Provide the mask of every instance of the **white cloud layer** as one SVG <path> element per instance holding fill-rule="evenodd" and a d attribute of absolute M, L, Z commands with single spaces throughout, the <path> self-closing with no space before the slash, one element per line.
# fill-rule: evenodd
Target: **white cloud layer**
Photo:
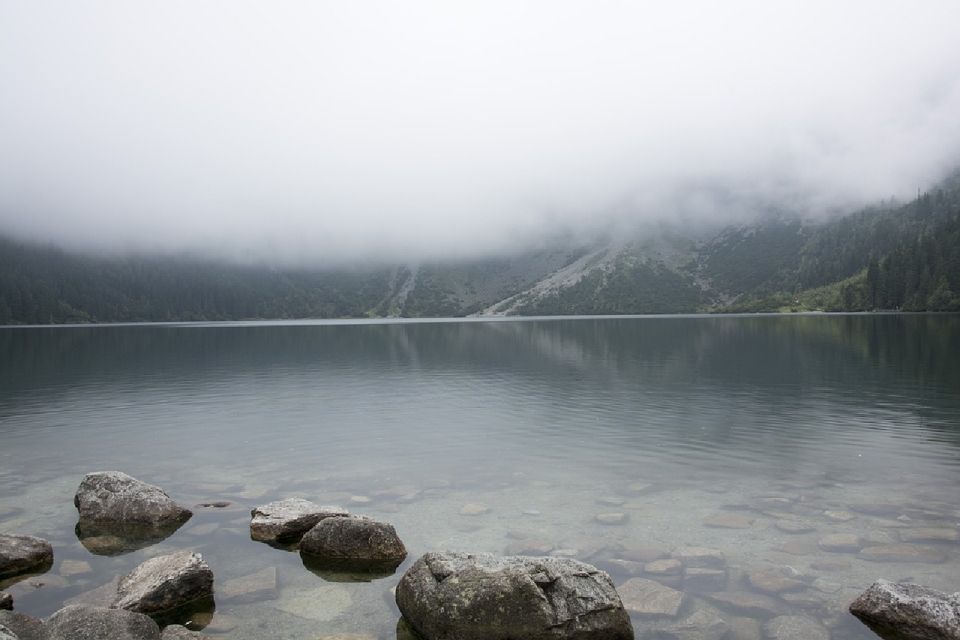
<path fill-rule="evenodd" d="M 499 250 L 556 228 L 585 230 L 614 221 L 675 219 L 719 220 L 761 203 L 810 210 L 910 194 L 929 185 L 960 160 L 960 4 L 956 0 L 916 2 L 846 1 L 617 2 L 613 1 L 276 1 L 0 0 L 0 230 L 98 250 L 200 250 L 237 257 L 311 261 L 470 255 Z"/>

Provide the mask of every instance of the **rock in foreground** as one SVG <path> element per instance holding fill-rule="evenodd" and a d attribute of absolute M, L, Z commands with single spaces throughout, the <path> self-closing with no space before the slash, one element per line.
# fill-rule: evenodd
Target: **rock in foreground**
<path fill-rule="evenodd" d="M 160 488 L 140 481 L 122 472 L 109 471 L 87 474 L 78 488 L 74 500 L 81 522 L 86 523 L 157 526 L 168 525 L 174 523 L 181 524 L 191 517 L 192 512 L 176 503 Z"/>
<path fill-rule="evenodd" d="M 396 601 L 404 617 L 427 640 L 506 640 L 520 638 L 527 640 L 632 640 L 634 636 L 630 620 L 608 575 L 592 566 L 572 559 L 548 557 L 503 556 L 443 552 L 426 554 L 417 560 L 401 579 L 396 592 Z"/>
<path fill-rule="evenodd" d="M 323 519 L 303 536 L 300 545 L 301 555 L 310 557 L 311 562 L 359 569 L 370 568 L 375 570 L 394 569 L 406 558 L 407 551 L 392 525 L 366 518 L 337 516 Z"/>
<path fill-rule="evenodd" d="M 53 561 L 53 552 L 51 544 L 43 539 L 31 536 L 15 535 L 0 535 L 0 579 L 11 578 L 22 574 L 42 572 L 50 568 Z"/>
<path fill-rule="evenodd" d="M 0 610 L 13 610 L 13 598 L 11 594 L 4 592 L 0 591 Z"/>
<path fill-rule="evenodd" d="M 160 630 L 157 624 L 147 616 L 134 612 L 80 605 L 70 605 L 58 611 L 48 618 L 43 626 L 46 640 L 103 640 L 108 638 L 112 640 L 160 640 Z"/>
<path fill-rule="evenodd" d="M 960 593 L 948 594 L 919 585 L 906 583 L 897 584 L 884 580 L 879 580 L 872 585 L 850 605 L 850 612 L 886 640 L 960 640 Z"/>
<path fill-rule="evenodd" d="M 337 516 L 348 516 L 349 512 L 339 507 L 325 507 L 300 498 L 289 498 L 254 508 L 251 512 L 250 534 L 252 539 L 263 542 L 279 544 L 295 543 L 301 539 L 304 534 L 325 518 Z"/>
<path fill-rule="evenodd" d="M 213 573 L 199 554 L 187 550 L 149 559 L 120 580 L 117 589 L 117 596 L 112 607 L 155 616 L 187 607 L 194 603 L 209 600 L 213 595 Z"/>

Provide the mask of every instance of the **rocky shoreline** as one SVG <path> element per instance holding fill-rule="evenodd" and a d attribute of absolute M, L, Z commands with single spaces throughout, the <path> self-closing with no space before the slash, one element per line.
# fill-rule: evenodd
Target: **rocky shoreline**
<path fill-rule="evenodd" d="M 832 633 L 814 617 L 803 613 L 807 601 L 819 607 L 829 586 L 786 566 L 759 567 L 734 579 L 722 551 L 699 547 L 679 547 L 669 552 L 632 550 L 602 554 L 589 564 L 573 559 L 542 543 L 519 537 L 505 555 L 428 552 L 415 561 L 398 581 L 395 598 L 402 615 L 396 637 L 435 640 L 511 639 L 564 640 L 663 638 L 674 640 L 720 640 L 750 638 L 773 640 L 829 639 Z M 15 611 L 12 596 L 0 591 L 0 640 L 51 640 L 55 638 L 201 638 L 202 620 L 210 618 L 216 596 L 228 595 L 234 602 L 262 599 L 267 584 L 276 584 L 276 568 L 214 586 L 214 574 L 198 552 L 181 551 L 152 557 L 128 573 L 77 599 L 42 621 Z M 393 526 L 339 507 L 319 505 L 297 497 L 257 506 L 251 513 L 250 538 L 282 550 L 296 550 L 309 569 L 381 577 L 392 575 L 408 554 Z M 98 555 L 116 555 L 148 547 L 173 534 L 194 515 L 159 488 L 116 471 L 85 475 L 73 499 L 79 515 L 75 533 L 86 550 Z M 916 585 L 878 581 L 850 606 L 849 610 L 883 638 L 960 639 L 960 594 L 948 595 Z M 957 529 L 913 527 L 893 540 L 868 539 L 846 533 L 820 536 L 819 550 L 880 561 L 939 562 L 943 554 L 918 542 L 956 542 Z M 47 541 L 23 535 L 0 535 L 0 579 L 7 582 L 48 571 L 53 564 L 53 548 Z M 753 519 L 741 513 L 721 512 L 704 520 L 705 526 L 734 529 L 749 527 Z M 784 514 L 776 527 L 787 534 L 810 532 L 808 523 Z M 627 521 L 624 513 L 606 512 L 596 522 L 614 527 Z M 462 515 L 486 514 L 486 505 L 466 505 Z M 691 594 L 717 608 L 690 607 Z M 230 506 L 221 501 L 197 506 L 215 508 Z M 617 506 L 612 497 L 603 505 Z M 612 576 L 627 577 L 615 584 Z M 832 517 L 852 515 L 837 511 Z"/>

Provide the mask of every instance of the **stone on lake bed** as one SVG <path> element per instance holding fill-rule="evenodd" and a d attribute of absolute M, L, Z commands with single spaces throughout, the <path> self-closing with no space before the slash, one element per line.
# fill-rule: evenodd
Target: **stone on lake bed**
<path fill-rule="evenodd" d="M 334 584 L 325 584 L 311 589 L 284 589 L 279 598 L 271 605 L 278 610 L 306 619 L 322 622 L 329 622 L 344 614 L 354 604 L 350 591 L 342 585 Z"/>
<path fill-rule="evenodd" d="M 741 514 L 728 512 L 719 512 L 707 517 L 703 521 L 703 525 L 709 527 L 715 528 L 744 529 L 750 528 L 754 522 L 754 518 Z"/>
<path fill-rule="evenodd" d="M 610 513 L 603 513 L 595 515 L 595 520 L 600 523 L 606 525 L 617 525 L 624 524 L 627 520 L 627 514 L 620 512 L 612 512 Z"/>
<path fill-rule="evenodd" d="M 890 582 L 885 580 L 878 580 L 859 596 L 849 607 L 850 612 L 879 635 L 890 640 L 960 640 L 960 593 L 949 594 L 915 584 Z"/>
<path fill-rule="evenodd" d="M 689 546 L 675 549 L 670 555 L 674 558 L 680 560 L 686 567 L 707 568 L 722 568 L 726 566 L 726 558 L 723 552 L 719 550 L 710 548 Z"/>
<path fill-rule="evenodd" d="M 467 503 L 461 508 L 459 514 L 467 516 L 475 516 L 485 514 L 490 511 L 490 507 L 481 503 Z"/>
<path fill-rule="evenodd" d="M 69 577 L 91 573 L 92 569 L 91 565 L 86 561 L 68 560 L 64 560 L 60 563 L 59 574 L 64 577 Z"/>
<path fill-rule="evenodd" d="M 397 604 L 408 624 L 427 640 L 503 640 L 519 638 L 526 640 L 632 640 L 634 636 L 629 617 L 608 575 L 592 566 L 575 560 L 547 557 L 504 556 L 444 552 L 425 554 L 412 565 L 400 580 L 396 593 Z"/>
<path fill-rule="evenodd" d="M 825 559 L 823 560 L 818 560 L 810 563 L 810 567 L 818 571 L 826 571 L 830 572 L 845 571 L 851 567 L 850 562 L 844 559 Z"/>
<path fill-rule="evenodd" d="M 827 519 L 833 522 L 847 522 L 856 518 L 855 514 L 848 511 L 840 510 L 827 510 L 823 512 L 823 516 Z"/>
<path fill-rule="evenodd" d="M 349 515 L 349 511 L 337 506 L 322 506 L 302 498 L 289 498 L 254 508 L 251 512 L 250 533 L 252 539 L 263 542 L 283 544 L 297 542 L 309 530 L 324 518 Z"/>
<path fill-rule="evenodd" d="M 675 623 L 659 631 L 657 637 L 662 637 L 668 640 L 720 640 L 729 634 L 730 627 L 725 620 L 710 611 L 699 609 L 686 618 Z"/>
<path fill-rule="evenodd" d="M 641 575 L 645 573 L 645 564 L 641 562 L 616 558 L 596 561 L 596 566 L 613 575 L 633 577 Z"/>
<path fill-rule="evenodd" d="M 275 599 L 277 595 L 277 567 L 267 567 L 256 572 L 240 577 L 224 581 L 222 585 L 218 587 L 216 593 L 217 599 L 231 602 L 237 604 Z"/>
<path fill-rule="evenodd" d="M 631 614 L 643 617 L 677 617 L 684 601 L 684 593 L 655 581 L 642 578 L 632 578 L 617 588 L 624 606 Z"/>
<path fill-rule="evenodd" d="M 609 506 L 614 506 L 614 507 L 623 505 L 626 501 L 625 499 L 619 496 L 602 496 L 596 499 L 598 504 Z"/>
<path fill-rule="evenodd" d="M 769 596 L 743 591 L 724 591 L 705 594 L 705 597 L 719 607 L 738 614 L 760 618 L 771 618 L 785 613 L 786 608 L 782 601 Z"/>
<path fill-rule="evenodd" d="M 53 549 L 49 542 L 41 538 L 25 535 L 0 535 L 0 579 L 10 578 L 31 573 L 41 573 L 49 569 L 53 562 Z"/>
<path fill-rule="evenodd" d="M 790 567 L 768 567 L 751 571 L 747 575 L 748 582 L 753 588 L 768 594 L 778 594 L 790 591 L 795 591 L 805 588 L 806 584 L 799 579 L 800 573 Z"/>
<path fill-rule="evenodd" d="M 811 532 L 816 529 L 808 522 L 800 520 L 790 519 L 780 519 L 775 522 L 774 525 L 777 529 L 785 533 L 796 534 Z"/>
<path fill-rule="evenodd" d="M 862 543 L 862 539 L 855 534 L 849 533 L 828 534 L 818 540 L 818 545 L 821 550 L 829 552 L 848 553 L 855 553 L 860 550 Z"/>
<path fill-rule="evenodd" d="M 956 528 L 948 527 L 925 527 L 921 528 L 903 529 L 900 533 L 900 539 L 904 542 L 938 542 L 953 543 L 960 542 L 960 532 Z"/>
<path fill-rule="evenodd" d="M 692 592 L 700 593 L 712 591 L 719 591 L 725 589 L 728 578 L 726 570 L 722 569 L 704 568 L 691 567 L 685 569 L 683 576 L 683 588 Z"/>
<path fill-rule="evenodd" d="M 830 640 L 830 632 L 816 620 L 806 616 L 787 615 L 775 617 L 764 625 L 765 636 L 770 640 Z"/>
<path fill-rule="evenodd" d="M 683 564 L 680 560 L 674 559 L 663 559 L 647 563 L 644 567 L 644 572 L 654 575 L 680 575 L 683 571 Z"/>
<path fill-rule="evenodd" d="M 946 554 L 935 548 L 913 544 L 901 543 L 899 544 L 880 545 L 863 548 L 858 555 L 862 559 L 879 562 L 909 562 L 938 564 L 944 562 L 947 558 Z"/>

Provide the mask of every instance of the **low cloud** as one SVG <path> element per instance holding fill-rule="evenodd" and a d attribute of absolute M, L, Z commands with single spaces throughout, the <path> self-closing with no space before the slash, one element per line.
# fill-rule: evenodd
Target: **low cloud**
<path fill-rule="evenodd" d="M 300 262 L 475 256 L 509 249 L 557 232 L 589 233 L 608 226 L 682 219 L 695 224 L 717 223 L 774 208 L 815 213 L 896 196 L 904 198 L 930 185 L 960 162 L 960 54 L 956 36 L 960 7 L 957 2 L 694 2 L 663 5 L 632 2 L 328 2 L 62 1 L 0 2 L 0 231 L 97 251 L 197 251 L 236 259 Z"/>

